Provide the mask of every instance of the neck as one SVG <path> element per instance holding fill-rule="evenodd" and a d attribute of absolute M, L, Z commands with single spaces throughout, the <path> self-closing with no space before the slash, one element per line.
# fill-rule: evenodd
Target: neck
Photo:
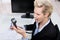
<path fill-rule="evenodd" d="M 41 22 L 40 23 L 39 28 L 41 28 L 44 24 L 45 26 L 45 23 L 50 19 L 47 18 L 45 19 Z"/>

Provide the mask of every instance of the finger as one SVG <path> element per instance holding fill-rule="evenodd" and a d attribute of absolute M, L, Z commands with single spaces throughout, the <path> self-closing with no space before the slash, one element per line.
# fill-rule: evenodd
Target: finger
<path fill-rule="evenodd" d="M 16 26 L 12 26 L 12 27 L 14 30 L 18 28 L 14 27 Z"/>
<path fill-rule="evenodd" d="M 24 29 L 21 27 L 17 27 L 17 29 Z"/>

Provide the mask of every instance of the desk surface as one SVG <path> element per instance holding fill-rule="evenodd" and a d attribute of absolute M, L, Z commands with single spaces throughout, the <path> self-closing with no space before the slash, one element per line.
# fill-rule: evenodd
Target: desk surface
<path fill-rule="evenodd" d="M 11 18 L 15 17 L 17 21 L 17 25 L 23 27 L 23 25 L 30 24 L 34 22 L 33 20 L 35 19 L 31 19 L 21 18 L 21 15 L 23 14 L 1 14 L 0 17 L 0 40 L 15 40 L 23 38 L 22 37 L 22 36 L 14 31 L 10 30 L 11 20 Z"/>

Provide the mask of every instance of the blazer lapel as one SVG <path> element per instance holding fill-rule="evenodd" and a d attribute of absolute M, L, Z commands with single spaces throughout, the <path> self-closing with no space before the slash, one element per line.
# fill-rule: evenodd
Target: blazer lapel
<path fill-rule="evenodd" d="M 32 36 L 35 36 L 40 35 L 40 36 L 44 35 L 44 34 L 48 29 L 50 26 L 54 26 L 52 22 L 51 23 L 51 19 L 50 22 L 39 32 L 35 35 Z M 34 25 L 33 34 L 34 34 L 36 27 L 36 23 L 34 23 L 35 27 Z"/>

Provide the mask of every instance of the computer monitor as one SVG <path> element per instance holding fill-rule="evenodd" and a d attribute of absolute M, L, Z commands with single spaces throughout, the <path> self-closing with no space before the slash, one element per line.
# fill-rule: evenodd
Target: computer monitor
<path fill-rule="evenodd" d="M 12 12 L 15 13 L 26 13 L 26 15 L 23 15 L 20 17 L 25 18 L 33 18 L 33 16 L 29 14 L 34 12 L 34 0 L 11 0 L 12 8 Z"/>

